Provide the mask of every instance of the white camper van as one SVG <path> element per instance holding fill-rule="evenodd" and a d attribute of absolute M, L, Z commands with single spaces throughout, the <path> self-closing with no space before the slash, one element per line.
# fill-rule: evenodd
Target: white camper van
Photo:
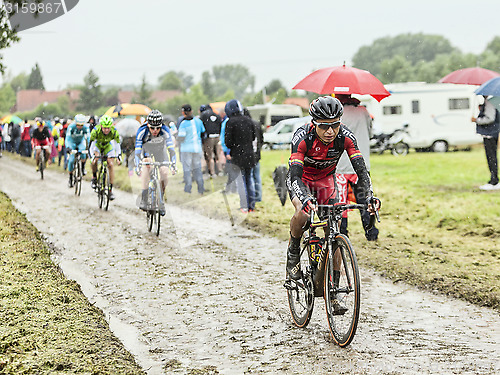
<path fill-rule="evenodd" d="M 475 124 L 471 122 L 471 118 L 478 113 L 479 97 L 473 92 L 478 86 L 440 83 L 430 83 L 413 82 L 409 83 L 398 83 L 385 85 L 386 89 L 391 92 L 391 96 L 384 99 L 379 103 L 372 98 L 363 97 L 362 102 L 374 117 L 374 125 L 386 134 L 406 123 L 409 125 L 407 129 L 410 135 L 408 142 L 409 146 L 418 149 L 430 149 L 436 152 L 446 152 L 450 147 L 467 146 L 482 142 L 482 138 L 475 133 Z"/>
<path fill-rule="evenodd" d="M 301 107 L 296 105 L 286 104 L 264 104 L 260 105 L 256 105 L 248 107 L 248 110 L 252 118 L 253 119 L 260 122 L 260 123 L 267 128 L 273 126 L 280 121 L 285 119 L 292 118 L 302 117 L 303 115 Z"/>

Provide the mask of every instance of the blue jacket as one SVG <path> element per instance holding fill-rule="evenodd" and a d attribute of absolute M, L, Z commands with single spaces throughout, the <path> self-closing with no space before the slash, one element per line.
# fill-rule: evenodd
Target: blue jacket
<path fill-rule="evenodd" d="M 201 134 L 205 132 L 205 128 L 202 121 L 198 118 L 193 118 L 189 120 L 185 118 L 181 123 L 179 127 L 178 133 L 178 137 L 183 138 L 183 139 L 180 143 L 180 152 L 202 153 L 202 147 Z"/>

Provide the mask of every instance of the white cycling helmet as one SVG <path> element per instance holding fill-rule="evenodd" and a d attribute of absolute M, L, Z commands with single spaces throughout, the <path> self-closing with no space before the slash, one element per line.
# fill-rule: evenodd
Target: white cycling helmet
<path fill-rule="evenodd" d="M 86 116 L 85 116 L 82 114 L 77 114 L 74 119 L 74 120 L 77 125 L 82 124 L 84 124 L 86 121 Z"/>

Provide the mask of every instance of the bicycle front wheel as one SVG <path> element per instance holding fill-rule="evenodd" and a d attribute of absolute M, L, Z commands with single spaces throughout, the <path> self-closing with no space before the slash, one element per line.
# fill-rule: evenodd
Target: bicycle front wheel
<path fill-rule="evenodd" d="M 75 165 L 74 178 L 75 195 L 80 196 L 81 192 L 82 176 L 81 162 L 78 159 Z"/>
<path fill-rule="evenodd" d="M 309 271 L 308 273 L 307 271 L 309 267 L 308 251 L 308 243 L 301 250 L 301 264 L 302 274 L 305 276 L 300 280 L 290 280 L 285 283 L 290 311 L 294 323 L 298 328 L 306 327 L 310 321 L 312 315 L 314 304 L 314 288 L 312 278 Z"/>
<path fill-rule="evenodd" d="M 155 214 L 155 221 L 156 236 L 159 236 L 160 231 L 160 227 L 161 217 L 160 210 L 162 197 L 160 183 L 157 179 L 155 182 L 155 205 L 156 209 Z"/>
<path fill-rule="evenodd" d="M 109 206 L 111 190 L 109 172 L 106 167 L 104 170 L 103 179 L 104 198 L 105 202 L 104 201 L 105 206 L 105 210 L 108 210 Z"/>
<path fill-rule="evenodd" d="M 356 256 L 349 239 L 344 234 L 338 234 L 329 247 L 327 260 L 325 265 L 324 292 L 325 305 L 330 331 L 334 340 L 339 346 L 344 347 L 350 344 L 355 334 L 359 318 L 360 304 L 360 279 Z M 338 269 L 337 273 L 333 270 Z"/>
<path fill-rule="evenodd" d="M 96 188 L 98 200 L 98 205 L 100 209 L 102 209 L 104 200 L 104 191 L 103 176 L 103 172 L 102 168 L 101 168 L 98 173 L 97 178 L 97 184 Z"/>
<path fill-rule="evenodd" d="M 40 162 L 39 169 L 41 176 L 42 181 L 44 178 L 45 158 L 45 151 L 42 147 L 40 155 Z"/>

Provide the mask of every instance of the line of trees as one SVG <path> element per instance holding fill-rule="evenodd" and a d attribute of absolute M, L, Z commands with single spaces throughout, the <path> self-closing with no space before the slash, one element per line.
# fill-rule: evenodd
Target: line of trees
<path fill-rule="evenodd" d="M 384 83 L 413 81 L 436 82 L 451 71 L 468 67 L 479 66 L 500 72 L 500 36 L 495 37 L 481 54 L 463 53 L 442 36 L 420 34 L 405 34 L 377 39 L 370 45 L 360 47 L 353 57 L 353 66 L 370 71 Z M 193 76 L 181 71 L 167 71 L 159 77 L 156 84 L 150 84 L 144 74 L 140 85 L 136 86 L 133 102 L 142 103 L 159 109 L 165 113 L 177 115 L 183 103 L 189 103 L 195 108 L 202 104 L 238 98 L 247 106 L 263 102 L 263 89 L 275 103 L 281 103 L 288 97 L 298 96 L 297 91 L 288 92 L 279 79 L 274 79 L 263 88 L 255 89 L 255 77 L 248 68 L 240 64 L 227 64 L 213 67 L 209 70 L 203 72 L 199 82 L 195 82 Z M 120 87 L 109 87 L 104 90 L 99 83 L 99 76 L 91 69 L 83 79 L 83 84 L 69 85 L 67 89 L 78 89 L 82 92 L 76 110 L 86 113 L 102 114 L 110 106 L 117 104 Z M 43 77 L 39 67 L 36 63 L 30 74 L 22 73 L 8 80 L 0 89 L 0 112 L 7 112 L 15 103 L 15 93 L 22 89 L 44 89 Z M 60 102 L 35 109 L 34 114 L 44 110 L 44 115 L 61 115 L 70 110 L 67 98 L 61 98 Z M 152 98 L 152 92 L 157 89 L 162 90 L 179 90 L 181 94 L 163 103 L 155 103 Z M 312 98 L 315 94 L 308 94 L 308 99 Z"/>
<path fill-rule="evenodd" d="M 452 46 L 447 39 L 439 35 L 428 35 L 420 33 L 416 34 L 403 34 L 393 37 L 388 37 L 377 39 L 370 45 L 361 47 L 352 58 L 353 66 L 370 71 L 385 84 L 390 83 L 415 81 L 436 82 L 450 72 L 463 68 L 479 66 L 488 69 L 500 72 L 500 36 L 495 37 L 480 54 L 463 53 L 457 48 Z"/>

